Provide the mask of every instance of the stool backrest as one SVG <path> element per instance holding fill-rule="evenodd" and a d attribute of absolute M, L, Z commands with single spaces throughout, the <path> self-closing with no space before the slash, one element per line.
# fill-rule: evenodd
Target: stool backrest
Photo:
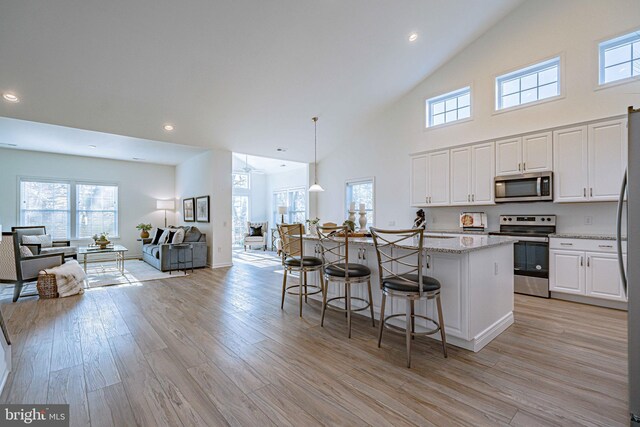
<path fill-rule="evenodd" d="M 328 226 L 325 225 L 317 227 L 324 268 L 331 266 L 339 270 L 344 272 L 344 278 L 349 279 L 348 269 L 349 257 L 349 248 L 348 227 L 344 226 Z"/>
<path fill-rule="evenodd" d="M 304 230 L 303 225 L 299 223 L 293 224 L 278 224 L 277 226 L 282 245 L 281 249 L 283 260 L 292 257 L 303 257 L 304 248 L 303 239 Z"/>
<path fill-rule="evenodd" d="M 384 281 L 393 278 L 400 281 L 407 286 L 414 287 L 421 297 L 423 293 L 422 273 L 423 269 L 423 229 L 389 230 L 378 229 L 371 227 L 370 231 L 372 235 L 377 254 L 379 270 L 379 278 L 381 289 Z M 417 275 L 416 280 L 409 279 L 406 275 Z"/>

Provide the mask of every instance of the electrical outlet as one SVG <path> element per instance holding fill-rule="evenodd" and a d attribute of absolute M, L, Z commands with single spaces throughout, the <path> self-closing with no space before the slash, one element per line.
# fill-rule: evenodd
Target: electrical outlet
<path fill-rule="evenodd" d="M 498 264 L 496 261 L 494 264 L 494 275 L 496 275 L 497 277 L 498 273 Z"/>
<path fill-rule="evenodd" d="M 585 225 L 592 225 L 593 223 L 593 217 L 591 216 L 585 216 Z"/>
<path fill-rule="evenodd" d="M 221 253 L 221 249 L 223 248 L 219 247 L 216 249 L 218 249 L 218 253 Z"/>

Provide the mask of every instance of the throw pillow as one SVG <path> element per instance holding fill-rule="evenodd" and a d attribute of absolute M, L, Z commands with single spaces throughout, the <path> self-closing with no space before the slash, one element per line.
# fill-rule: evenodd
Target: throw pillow
<path fill-rule="evenodd" d="M 173 243 L 173 239 L 175 234 L 176 234 L 176 230 L 174 229 L 169 229 L 169 234 L 167 238 L 166 243 Z"/>
<path fill-rule="evenodd" d="M 51 235 L 28 235 L 22 237 L 22 243 L 26 245 L 31 245 L 40 244 L 42 248 L 47 248 L 52 247 L 52 239 Z"/>
<path fill-rule="evenodd" d="M 171 241 L 171 243 L 175 244 L 179 244 L 183 243 L 185 235 L 185 230 L 182 228 L 178 228 L 180 229 L 177 229 Z"/>
<path fill-rule="evenodd" d="M 163 229 L 159 228 L 157 228 L 153 237 L 151 244 L 154 245 L 160 244 L 159 243 L 160 237 L 161 237 L 164 231 Z"/>
<path fill-rule="evenodd" d="M 201 238 L 202 234 L 198 228 L 194 226 L 192 226 L 186 231 L 185 236 L 183 242 L 191 243 L 192 242 L 199 242 Z"/>
<path fill-rule="evenodd" d="M 249 236 L 254 237 L 259 237 L 263 236 L 262 227 L 263 226 L 257 226 L 255 227 L 250 225 Z"/>
<path fill-rule="evenodd" d="M 170 231 L 169 229 L 165 229 L 161 235 L 158 241 L 158 244 L 162 245 L 168 242 Z"/>
<path fill-rule="evenodd" d="M 31 250 L 28 247 L 20 245 L 20 253 L 21 257 L 29 257 L 33 256 L 33 254 Z"/>

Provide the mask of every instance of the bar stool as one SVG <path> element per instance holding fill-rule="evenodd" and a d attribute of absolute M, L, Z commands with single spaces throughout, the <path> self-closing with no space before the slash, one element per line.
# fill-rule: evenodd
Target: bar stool
<path fill-rule="evenodd" d="M 299 223 L 295 224 L 278 224 L 277 226 L 282 246 L 281 251 L 284 270 L 284 277 L 283 281 L 281 309 L 283 309 L 285 297 L 286 293 L 299 295 L 299 316 L 302 317 L 302 298 L 307 302 L 307 296 L 323 292 L 324 288 L 322 273 L 322 260 L 316 257 L 308 256 L 304 256 L 304 250 L 303 237 L 304 231 L 302 224 Z M 316 285 L 308 286 L 317 289 L 309 293 L 307 282 L 307 273 L 316 271 L 319 273 L 321 287 L 319 289 Z M 299 283 L 294 285 L 287 286 L 287 275 L 291 272 L 299 272 Z M 298 288 L 298 293 L 289 291 L 294 288 Z"/>
<path fill-rule="evenodd" d="M 415 336 L 430 335 L 440 332 L 444 357 L 447 357 L 446 337 L 444 325 L 440 295 L 441 285 L 437 279 L 422 274 L 423 268 L 423 229 L 397 230 L 386 230 L 370 228 L 377 254 L 382 295 L 378 343 L 379 348 L 381 344 L 382 336 L 384 328 L 406 335 L 407 367 L 411 368 L 411 341 Z M 435 299 L 438 313 L 438 322 L 429 317 L 415 314 L 415 302 L 424 299 Z M 406 313 L 396 314 L 385 317 L 385 305 L 387 296 L 404 298 L 407 306 Z M 423 332 L 415 332 L 415 318 L 421 318 L 433 324 L 433 328 Z M 407 322 L 404 329 L 391 324 L 387 324 L 388 319 L 404 316 Z M 402 273 L 392 270 L 403 269 Z M 415 256 L 415 263 L 411 262 Z"/>
<path fill-rule="evenodd" d="M 323 326 L 325 314 L 327 308 L 346 313 L 348 329 L 348 338 L 351 338 L 351 313 L 370 309 L 372 322 L 375 328 L 375 322 L 372 301 L 372 295 L 370 278 L 371 272 L 367 266 L 349 262 L 349 240 L 346 226 L 325 226 L 317 226 L 321 246 L 322 260 L 324 265 L 325 289 L 323 296 L 321 326 Z M 368 300 L 351 296 L 351 284 L 366 283 L 368 291 Z M 332 281 L 344 284 L 345 288 L 345 295 L 327 298 L 328 290 Z M 351 303 L 353 299 L 366 303 L 363 307 L 353 309 Z M 331 302 L 343 299 L 345 308 L 339 307 Z"/>

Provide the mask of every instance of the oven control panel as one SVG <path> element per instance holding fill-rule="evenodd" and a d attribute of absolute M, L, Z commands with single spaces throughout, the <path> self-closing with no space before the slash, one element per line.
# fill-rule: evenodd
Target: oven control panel
<path fill-rule="evenodd" d="M 556 215 L 500 215 L 500 225 L 510 225 L 533 226 L 556 226 Z"/>

